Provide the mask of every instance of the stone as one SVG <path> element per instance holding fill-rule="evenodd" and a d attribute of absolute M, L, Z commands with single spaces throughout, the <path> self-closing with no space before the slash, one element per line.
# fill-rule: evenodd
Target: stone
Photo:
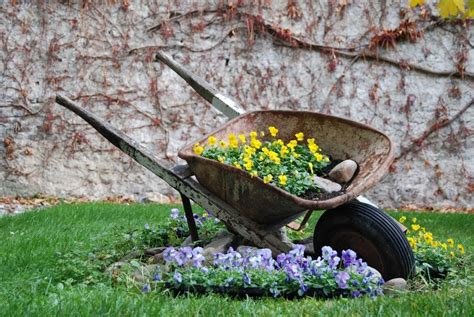
<path fill-rule="evenodd" d="M 168 204 L 172 203 L 170 197 L 164 195 L 156 192 L 150 192 L 148 193 L 142 194 L 142 195 L 138 197 L 137 202 L 145 204 L 149 203 Z"/>
<path fill-rule="evenodd" d="M 222 253 L 227 252 L 228 249 L 231 245 L 233 241 L 235 236 L 233 234 L 226 232 L 225 234 L 223 233 L 219 233 L 216 238 L 203 248 L 205 249 L 203 250 L 210 249 L 214 249 L 214 253 Z"/>
<path fill-rule="evenodd" d="M 350 160 L 345 160 L 338 164 L 330 171 L 328 175 L 329 179 L 341 184 L 342 183 L 346 183 L 350 181 L 353 177 L 356 171 L 358 166 L 356 162 L 352 160 L 348 159 Z"/>
<path fill-rule="evenodd" d="M 405 291 L 407 288 L 407 282 L 405 279 L 401 278 L 394 278 L 384 283 L 383 288 L 384 294 L 396 294 Z"/>
<path fill-rule="evenodd" d="M 165 263 L 163 253 L 159 253 L 155 255 L 151 258 L 151 263 L 154 264 L 163 264 Z"/>
<path fill-rule="evenodd" d="M 166 248 L 167 247 L 157 247 L 155 248 L 151 248 L 147 249 L 144 251 L 145 255 L 150 256 L 154 256 L 158 254 L 163 252 Z"/>
<path fill-rule="evenodd" d="M 151 265 L 146 265 L 141 267 L 134 271 L 133 278 L 136 282 L 143 283 L 152 278 L 154 273 L 156 270 L 158 266 L 157 264 L 149 264 Z"/>
<path fill-rule="evenodd" d="M 338 192 L 342 190 L 342 186 L 339 184 L 332 181 L 331 180 L 316 176 L 314 176 L 313 179 L 314 185 L 318 187 L 323 193 L 329 193 Z"/>
<path fill-rule="evenodd" d="M 191 236 L 188 236 L 183 242 L 181 245 L 182 247 L 191 246 L 193 242 L 192 243 L 192 239 Z"/>
<path fill-rule="evenodd" d="M 128 264 L 128 262 L 121 261 L 117 261 L 119 262 L 116 262 L 107 267 L 105 271 L 108 272 L 114 272 L 112 271 L 116 270 L 120 269 L 123 265 Z"/>

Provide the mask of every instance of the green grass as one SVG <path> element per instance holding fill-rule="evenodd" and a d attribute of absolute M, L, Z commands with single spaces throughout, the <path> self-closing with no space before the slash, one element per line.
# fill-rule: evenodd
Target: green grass
<path fill-rule="evenodd" d="M 323 300 L 308 298 L 299 300 L 269 299 L 256 299 L 238 300 L 215 295 L 201 296 L 192 295 L 175 297 L 159 293 L 145 294 L 120 286 L 114 287 L 107 281 L 90 285 L 59 283 L 62 278 L 56 252 L 66 253 L 73 251 L 88 252 L 98 246 L 110 244 L 113 230 L 117 226 L 125 228 L 140 228 L 146 223 L 158 223 L 168 216 L 171 206 L 143 205 L 82 204 L 78 205 L 61 205 L 39 212 L 33 212 L 17 216 L 0 218 L 0 315 L 9 316 L 27 315 L 44 316 L 60 315 L 75 316 L 101 315 L 122 316 L 148 316 L 165 315 L 174 316 L 197 315 L 214 316 L 225 315 L 262 316 L 293 315 L 321 315 L 328 316 L 355 315 L 418 316 L 423 315 L 446 316 L 474 316 L 474 296 L 473 279 L 474 266 L 469 264 L 459 278 L 439 285 L 436 290 L 410 292 L 394 297 Z M 407 216 L 416 216 L 419 222 L 433 232 L 435 236 L 444 239 L 451 237 L 465 245 L 468 255 L 474 250 L 474 215 L 428 213 L 402 213 Z M 398 219 L 402 212 L 390 212 Z M 312 222 L 316 222 L 317 213 Z"/>

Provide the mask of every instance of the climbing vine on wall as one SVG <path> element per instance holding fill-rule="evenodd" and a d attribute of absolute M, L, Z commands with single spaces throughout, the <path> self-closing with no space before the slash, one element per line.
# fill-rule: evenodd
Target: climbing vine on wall
<path fill-rule="evenodd" d="M 165 50 L 175 55 L 176 59 L 234 98 L 247 109 L 287 108 L 313 110 L 347 116 L 389 131 L 400 145 L 397 149 L 397 163 L 392 167 L 393 175 L 403 174 L 413 162 L 413 157 L 420 161 L 442 140 L 449 138 L 449 144 L 457 147 L 456 161 L 463 163 L 463 143 L 472 132 L 462 121 L 473 105 L 468 86 L 474 79 L 469 53 L 472 46 L 469 36 L 471 2 L 463 3 L 463 10 L 459 6 L 443 9 L 446 1 L 434 1 L 434 5 L 419 1 L 408 1 L 413 10 L 406 10 L 407 3 L 371 2 L 333 0 L 323 3 L 311 1 L 226 1 L 183 4 L 171 2 L 165 5 L 135 1 L 110 0 L 100 4 L 88 0 L 77 3 L 72 1 L 39 1 L 33 4 L 14 1 L 0 5 L 0 16 L 6 27 L 0 27 L 2 100 L 0 106 L 0 134 L 3 146 L 0 150 L 8 179 L 13 183 L 19 180 L 28 187 L 34 177 L 50 177 L 46 172 L 52 160 L 73 164 L 91 157 L 95 165 L 114 156 L 121 170 L 113 173 L 141 172 L 128 159 L 121 156 L 83 123 L 54 105 L 54 94 L 60 91 L 110 121 L 149 146 L 163 159 L 175 164 L 177 148 L 195 136 L 209 131 L 224 120 L 161 65 L 153 62 L 155 50 Z M 79 188 L 91 188 L 105 177 L 103 171 L 82 172 L 73 165 L 67 173 L 82 180 Z M 415 87 L 419 81 L 445 84 L 432 96 L 423 96 L 421 89 Z M 442 35 L 449 48 L 436 46 Z M 438 174 L 444 167 L 423 166 Z M 110 188 L 117 183 L 110 175 Z M 435 184 L 434 192 L 446 185 Z M 430 59 L 438 59 L 443 63 L 431 63 Z M 468 174 L 459 169 L 458 175 Z M 392 124 L 395 115 L 399 122 Z M 461 195 L 467 189 L 459 188 Z M 358 21 L 350 20 L 355 14 Z"/>

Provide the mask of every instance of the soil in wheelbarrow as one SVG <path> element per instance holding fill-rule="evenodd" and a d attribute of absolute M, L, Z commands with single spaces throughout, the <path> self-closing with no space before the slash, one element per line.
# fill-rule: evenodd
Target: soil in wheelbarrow
<path fill-rule="evenodd" d="M 327 192 L 323 192 L 316 190 L 310 190 L 306 191 L 303 195 L 299 196 L 304 199 L 311 200 L 326 200 L 344 194 L 346 189 L 350 184 L 350 182 L 345 184 L 341 184 L 342 188 L 340 191 L 328 193 Z M 335 160 L 331 159 L 331 163 L 322 170 L 322 175 L 319 176 L 326 178 L 328 173 L 332 170 L 333 167 L 342 162 L 342 160 Z"/>

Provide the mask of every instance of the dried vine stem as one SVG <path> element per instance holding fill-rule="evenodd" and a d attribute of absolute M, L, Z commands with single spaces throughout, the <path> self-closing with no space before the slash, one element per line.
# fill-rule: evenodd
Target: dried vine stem
<path fill-rule="evenodd" d="M 404 70 L 412 70 L 433 76 L 444 77 L 454 77 L 464 79 L 474 80 L 474 74 L 470 72 L 464 72 L 462 73 L 457 70 L 447 71 L 438 71 L 419 65 L 414 64 L 403 60 L 399 60 L 385 56 L 382 56 L 372 50 L 368 49 L 368 45 L 361 46 L 357 51 L 356 48 L 346 48 L 324 45 L 305 41 L 293 35 L 291 31 L 274 25 L 269 23 L 260 15 L 256 15 L 245 12 L 237 11 L 233 14 L 241 20 L 253 21 L 253 28 L 264 32 L 274 37 L 277 44 L 290 47 L 317 51 L 324 53 L 330 52 L 339 56 L 352 59 L 357 58 L 372 60 L 399 67 Z M 160 29 L 164 23 L 176 21 L 180 19 L 192 17 L 197 15 L 218 13 L 222 10 L 197 10 L 177 15 L 148 29 L 147 32 L 152 32 Z M 230 33 L 227 33 L 213 48 L 223 42 Z M 142 48 L 137 48 L 131 51 L 139 50 Z"/>
<path fill-rule="evenodd" d="M 439 120 L 434 123 L 426 130 L 422 134 L 422 135 L 412 140 L 412 142 L 409 146 L 402 149 L 399 155 L 395 158 L 394 163 L 395 163 L 417 147 L 421 147 L 424 141 L 433 133 L 451 124 L 463 115 L 474 103 L 474 98 L 450 119 L 446 118 Z"/>

